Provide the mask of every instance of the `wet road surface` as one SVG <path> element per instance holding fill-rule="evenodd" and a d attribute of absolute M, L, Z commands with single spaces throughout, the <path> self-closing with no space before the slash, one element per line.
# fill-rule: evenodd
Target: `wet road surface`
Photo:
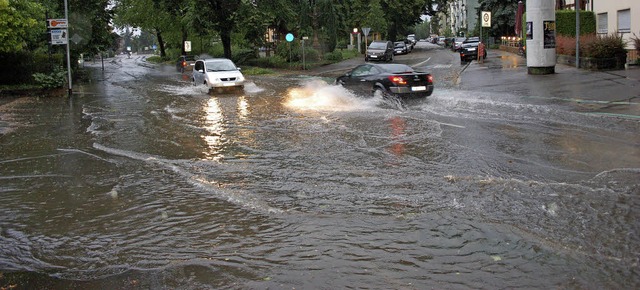
<path fill-rule="evenodd" d="M 243 92 L 210 95 L 170 67 L 146 64 L 143 56 L 113 58 L 102 73 L 98 63 L 92 69 L 94 81 L 76 86 L 72 99 L 38 98 L 7 98 L 0 100 L 0 211 L 0 287 L 87 289 L 255 289 L 364 288 L 387 289 L 485 289 L 508 288 L 631 289 L 639 287 L 640 125 L 637 120 L 585 114 L 551 103 L 544 104 L 516 94 L 461 90 L 442 81 L 430 98 L 407 103 L 405 107 L 377 98 L 361 98 L 331 84 L 333 79 L 301 75 L 253 76 Z M 451 76 L 460 73 L 452 61 L 431 67 Z"/>

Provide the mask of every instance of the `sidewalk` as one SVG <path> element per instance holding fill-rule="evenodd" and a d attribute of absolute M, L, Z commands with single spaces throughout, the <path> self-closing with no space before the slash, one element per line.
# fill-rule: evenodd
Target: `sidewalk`
<path fill-rule="evenodd" d="M 576 106 L 578 110 L 596 113 L 616 115 L 640 120 L 640 68 L 632 67 L 626 70 L 606 71 L 590 71 L 565 65 L 557 64 L 555 68 L 556 73 L 548 75 L 531 75 L 527 73 L 526 59 L 516 54 L 498 50 L 490 50 L 484 63 L 472 62 L 461 75 L 460 88 L 466 90 L 475 90 L 513 94 L 568 103 Z"/>

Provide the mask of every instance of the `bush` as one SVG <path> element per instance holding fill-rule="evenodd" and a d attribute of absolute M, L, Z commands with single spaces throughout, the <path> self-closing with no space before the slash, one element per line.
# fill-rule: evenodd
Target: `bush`
<path fill-rule="evenodd" d="M 47 89 L 58 88 L 62 88 L 66 83 L 66 79 L 67 71 L 62 69 L 62 67 L 57 67 L 50 73 L 37 73 L 33 74 L 34 80 L 38 83 L 40 87 Z"/>
<path fill-rule="evenodd" d="M 634 45 L 635 48 L 638 53 L 640 54 L 640 37 L 639 37 L 634 33 L 632 34 L 634 35 L 631 40 Z"/>
<path fill-rule="evenodd" d="M 334 62 L 339 62 L 343 60 L 343 56 L 341 52 L 339 51 L 335 51 L 325 54 L 325 58 L 327 61 Z"/>
<path fill-rule="evenodd" d="M 29 83 L 34 81 L 33 74 L 38 73 L 50 73 L 55 67 L 64 65 L 64 54 L 60 53 L 53 54 L 33 52 L 26 50 L 12 53 L 4 53 L 0 54 L 0 84 L 11 85 Z"/>
<path fill-rule="evenodd" d="M 259 58 L 250 60 L 247 64 L 250 65 L 265 68 L 287 68 L 289 64 L 285 59 L 277 55 L 269 57 L 261 58 Z"/>
<path fill-rule="evenodd" d="M 589 57 L 598 58 L 613 58 L 621 54 L 626 54 L 625 43 L 622 37 L 617 35 L 618 33 L 614 34 L 596 37 L 594 42 L 586 43 L 585 55 Z"/>
<path fill-rule="evenodd" d="M 626 54 L 624 39 L 616 34 L 601 36 L 594 34 L 580 36 L 580 56 L 596 58 L 613 58 L 620 54 Z M 556 53 L 562 55 L 571 55 L 575 56 L 576 51 L 575 47 L 576 45 L 576 41 L 575 37 L 563 36 L 556 36 Z"/>
<path fill-rule="evenodd" d="M 154 56 L 147 57 L 146 60 L 147 61 L 153 63 L 159 63 L 163 62 L 162 58 L 159 56 L 154 55 Z"/>

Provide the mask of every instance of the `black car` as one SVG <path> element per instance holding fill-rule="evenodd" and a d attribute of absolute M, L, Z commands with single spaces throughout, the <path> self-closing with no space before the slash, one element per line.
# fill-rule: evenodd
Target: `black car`
<path fill-rule="evenodd" d="M 432 75 L 428 73 L 415 71 L 409 66 L 402 64 L 380 64 L 366 63 L 356 67 L 346 74 L 337 78 L 336 83 L 356 93 L 364 94 L 366 96 L 374 96 L 377 92 L 385 96 L 392 96 L 406 98 L 424 98 L 431 95 L 434 88 Z"/>
<path fill-rule="evenodd" d="M 405 42 L 401 41 L 399 41 L 394 43 L 394 53 L 395 55 L 402 54 L 406 54 L 409 52 L 409 48 Z"/>
<path fill-rule="evenodd" d="M 390 41 L 373 41 L 368 47 L 365 57 L 365 61 L 393 61 L 394 51 L 394 44 Z"/>
<path fill-rule="evenodd" d="M 472 37 L 474 38 L 469 38 L 463 42 L 459 50 L 460 58 L 461 62 L 464 62 L 470 60 L 474 60 L 478 58 L 478 46 L 480 42 L 480 41 L 478 37 Z M 483 59 L 486 59 L 487 53 L 485 48 L 483 56 Z"/>
<path fill-rule="evenodd" d="M 176 70 L 180 72 L 191 71 L 193 70 L 193 66 L 195 62 L 195 57 L 190 55 L 183 55 L 178 58 L 178 59 L 176 63 Z"/>

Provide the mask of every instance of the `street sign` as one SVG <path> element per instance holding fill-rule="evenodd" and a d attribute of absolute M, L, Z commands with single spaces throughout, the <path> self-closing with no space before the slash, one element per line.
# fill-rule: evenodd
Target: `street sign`
<path fill-rule="evenodd" d="M 47 20 L 48 24 L 48 28 L 68 28 L 67 19 L 49 19 Z"/>
<path fill-rule="evenodd" d="M 482 27 L 491 27 L 491 12 L 486 11 L 482 11 L 481 13 L 481 17 Z"/>
<path fill-rule="evenodd" d="M 68 40 L 67 29 L 52 29 L 51 32 L 51 44 L 54 45 L 63 45 L 68 43 Z"/>
<path fill-rule="evenodd" d="M 286 33 L 286 41 L 289 42 L 293 41 L 294 39 L 294 35 L 292 33 L 288 33 L 287 35 Z"/>
<path fill-rule="evenodd" d="M 365 36 L 369 36 L 368 35 L 371 29 L 370 27 L 363 27 L 362 30 Z"/>
<path fill-rule="evenodd" d="M 191 41 L 184 41 L 184 46 L 185 52 L 191 52 L 192 48 L 191 50 Z"/>

